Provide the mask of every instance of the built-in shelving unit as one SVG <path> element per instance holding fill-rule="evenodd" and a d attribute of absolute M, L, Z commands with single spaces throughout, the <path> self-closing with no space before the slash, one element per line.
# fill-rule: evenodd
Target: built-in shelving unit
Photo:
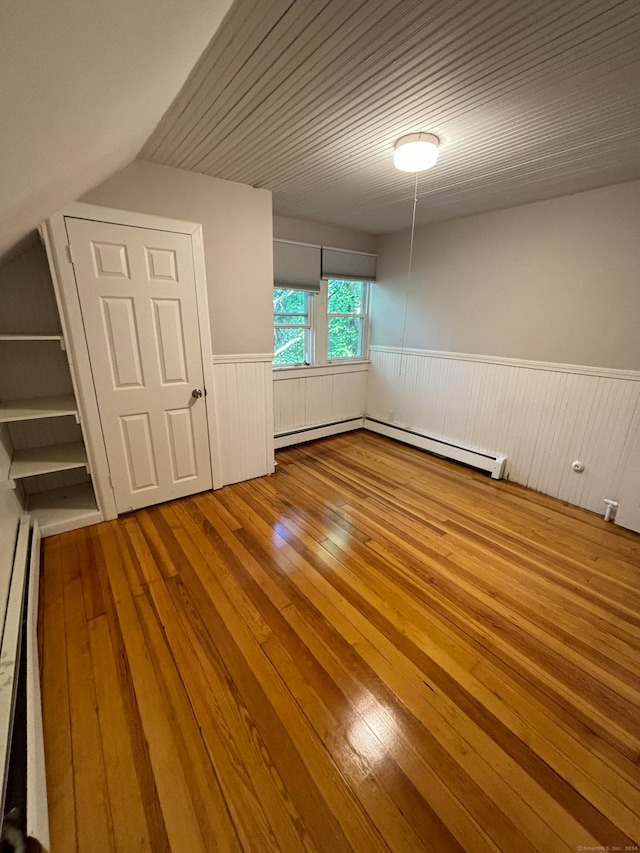
<path fill-rule="evenodd" d="M 0 402 L 0 423 L 5 423 L 36 419 L 58 417 L 72 415 L 78 417 L 78 407 L 74 396 L 65 395 L 60 397 L 38 398 L 4 402 Z"/>
<path fill-rule="evenodd" d="M 15 261 L 0 269 L 0 435 L 12 460 L 4 486 L 14 487 L 24 509 L 38 522 L 41 533 L 45 536 L 93 523 L 102 519 L 96 499 L 86 450 L 81 417 L 75 396 L 57 298 L 42 245 L 34 245 Z M 20 400 L 26 388 L 34 396 Z"/>
<path fill-rule="evenodd" d="M 17 334 L 0 334 L 0 342 L 5 341 L 58 341 L 64 350 L 64 339 L 61 334 L 53 335 L 39 335 Z"/>
<path fill-rule="evenodd" d="M 88 468 L 87 455 L 83 441 L 37 447 L 14 451 L 8 477 L 12 480 L 77 468 Z"/>
<path fill-rule="evenodd" d="M 93 488 L 91 482 L 70 485 L 28 496 L 28 511 L 37 520 L 41 530 L 50 531 L 57 531 L 79 527 L 101 520 Z"/>

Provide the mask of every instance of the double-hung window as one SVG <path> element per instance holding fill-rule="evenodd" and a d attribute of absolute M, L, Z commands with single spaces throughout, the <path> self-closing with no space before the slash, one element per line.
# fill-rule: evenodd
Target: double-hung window
<path fill-rule="evenodd" d="M 349 280 L 329 279 L 327 283 L 327 357 L 329 361 L 340 359 L 357 358 L 365 358 L 368 284 L 363 282 Z"/>
<path fill-rule="evenodd" d="M 375 255 L 276 240 L 274 244 L 274 356 L 273 363 L 275 367 L 317 365 L 367 358 L 369 282 L 375 280 Z"/>
<path fill-rule="evenodd" d="M 311 346 L 311 294 L 305 291 L 280 288 L 274 288 L 274 365 L 291 365 L 310 364 L 312 359 Z"/>

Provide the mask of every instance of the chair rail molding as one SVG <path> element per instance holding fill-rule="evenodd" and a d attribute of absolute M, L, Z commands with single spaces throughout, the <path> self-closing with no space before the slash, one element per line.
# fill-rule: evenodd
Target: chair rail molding
<path fill-rule="evenodd" d="M 550 371 L 624 379 L 632 381 L 640 381 L 640 371 L 626 369 L 610 368 L 520 359 L 486 355 L 397 347 L 378 345 L 370 345 L 369 351 L 393 353 L 402 355 L 444 359 L 458 361 L 479 362 L 483 363 Z"/>
<path fill-rule="evenodd" d="M 268 353 L 256 353 L 224 354 L 213 354 L 211 358 L 214 365 L 219 364 L 245 363 L 272 362 L 273 358 L 273 352 Z"/>

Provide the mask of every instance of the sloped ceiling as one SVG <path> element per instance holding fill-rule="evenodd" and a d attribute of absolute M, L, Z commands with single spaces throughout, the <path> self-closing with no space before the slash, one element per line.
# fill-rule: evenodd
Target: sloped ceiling
<path fill-rule="evenodd" d="M 414 178 L 396 171 L 391 163 L 395 140 L 407 133 L 426 130 L 441 137 L 440 164 L 420 177 L 418 219 L 421 223 L 543 199 L 640 177 L 640 7 L 637 0 L 500 0 L 491 3 L 474 0 L 237 0 L 171 108 L 140 153 L 151 161 L 271 189 L 276 213 L 341 225 L 376 233 L 408 227 Z"/>
<path fill-rule="evenodd" d="M 71 0 L 4 0 L 0 13 L 0 257 L 26 237 L 40 221 L 135 158 L 143 144 L 179 90 L 228 9 L 231 0 Z"/>

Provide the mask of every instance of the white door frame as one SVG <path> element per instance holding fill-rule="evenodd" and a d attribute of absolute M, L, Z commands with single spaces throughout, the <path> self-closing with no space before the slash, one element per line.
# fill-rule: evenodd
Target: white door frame
<path fill-rule="evenodd" d="M 196 296 L 205 388 L 208 392 L 205 398 L 213 488 L 221 488 L 221 461 L 219 457 L 219 430 L 217 414 L 214 406 L 212 353 L 202 230 L 202 226 L 196 223 L 93 205 L 78 202 L 68 205 L 43 223 L 40 229 L 50 263 L 55 291 L 61 311 L 62 332 L 66 340 L 74 390 L 80 413 L 89 463 L 98 505 L 104 519 L 117 518 L 115 497 L 110 481 L 110 475 L 97 398 L 95 391 L 75 275 L 68 251 L 68 240 L 65 218 L 75 218 L 191 235 Z"/>

